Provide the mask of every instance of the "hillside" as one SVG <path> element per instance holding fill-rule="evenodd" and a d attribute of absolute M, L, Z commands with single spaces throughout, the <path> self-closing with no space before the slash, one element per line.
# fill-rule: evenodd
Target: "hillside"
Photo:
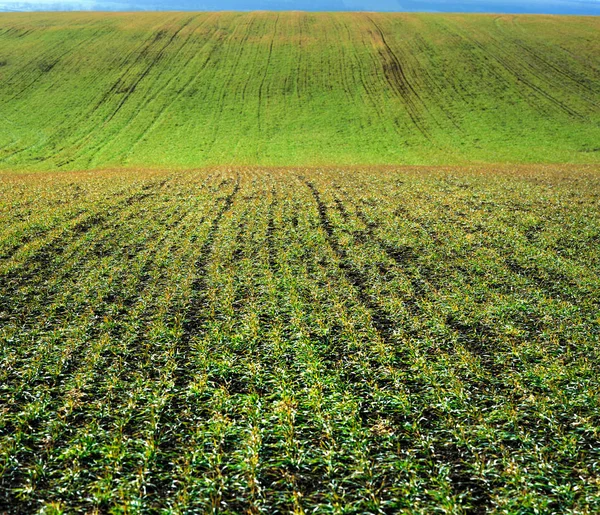
<path fill-rule="evenodd" d="M 156 13 L 134 14 L 78 13 L 1 14 L 0 27 L 0 169 L 72 169 L 114 167 L 192 167 L 213 164 L 281 165 L 432 164 L 543 162 L 600 163 L 600 18 L 535 16 L 268 13 Z"/>

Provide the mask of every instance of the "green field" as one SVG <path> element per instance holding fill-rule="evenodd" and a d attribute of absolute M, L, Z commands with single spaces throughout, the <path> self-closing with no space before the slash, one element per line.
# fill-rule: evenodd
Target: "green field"
<path fill-rule="evenodd" d="M 260 13 L 0 14 L 0 515 L 119 514 L 594 515 L 600 513 L 600 35 L 600 17 Z"/>
<path fill-rule="evenodd" d="M 525 163 L 599 163 L 600 151 L 600 17 L 380 14 L 264 13 L 0 14 L 0 168 L 38 170 L 132 167 L 177 168 L 227 164 L 292 166 L 299 165 Z"/>
<path fill-rule="evenodd" d="M 373 170 L 251 169 L 169 172 L 109 172 L 0 174 L 0 314 L 2 347 L 0 377 L 0 512 L 31 513 L 46 507 L 46 513 L 314 513 L 591 514 L 600 512 L 600 309 L 600 175 L 597 168 L 539 167 L 507 169 L 377 169 Z"/>

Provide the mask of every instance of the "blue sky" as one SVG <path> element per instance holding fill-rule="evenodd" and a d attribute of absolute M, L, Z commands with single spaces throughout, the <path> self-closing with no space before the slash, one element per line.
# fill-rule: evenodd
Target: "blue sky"
<path fill-rule="evenodd" d="M 600 15 L 600 0 L 534 0 L 530 1 L 508 0 L 0 0 L 0 11 L 67 10 L 297 10 L 320 11 L 346 11 L 353 10 L 384 11 L 458 12 L 538 13 L 561 14 L 581 14 Z"/>

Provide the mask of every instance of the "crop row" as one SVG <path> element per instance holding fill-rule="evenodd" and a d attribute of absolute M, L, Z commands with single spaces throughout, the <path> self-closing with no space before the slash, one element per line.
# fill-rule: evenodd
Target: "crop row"
<path fill-rule="evenodd" d="M 219 169 L 193 172 L 111 172 L 58 175 L 2 175 L 2 249 L 0 305 L 0 510 L 64 512 L 284 513 L 430 513 L 436 510 L 449 513 L 590 513 L 600 510 L 598 376 L 599 301 L 598 206 L 600 183 L 595 169 L 521 169 L 513 170 L 406 169 L 352 170 Z"/>

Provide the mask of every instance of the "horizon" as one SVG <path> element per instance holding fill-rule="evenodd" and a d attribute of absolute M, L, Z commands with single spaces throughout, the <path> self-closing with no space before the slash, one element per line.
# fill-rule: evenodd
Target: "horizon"
<path fill-rule="evenodd" d="M 600 16 L 600 0 L 559 0 L 549 1 L 535 0 L 524 4 L 515 0 L 496 1 L 464 0 L 424 0 L 420 1 L 384 0 L 231 0 L 178 0 L 174 1 L 154 0 L 109 1 L 101 0 L 66 0 L 62 1 L 50 0 L 0 0 L 0 12 L 71 12 L 75 11 L 104 12 L 211 12 L 234 11 L 244 12 L 261 11 L 342 12 L 382 12 L 484 14 L 532 14 Z"/>

